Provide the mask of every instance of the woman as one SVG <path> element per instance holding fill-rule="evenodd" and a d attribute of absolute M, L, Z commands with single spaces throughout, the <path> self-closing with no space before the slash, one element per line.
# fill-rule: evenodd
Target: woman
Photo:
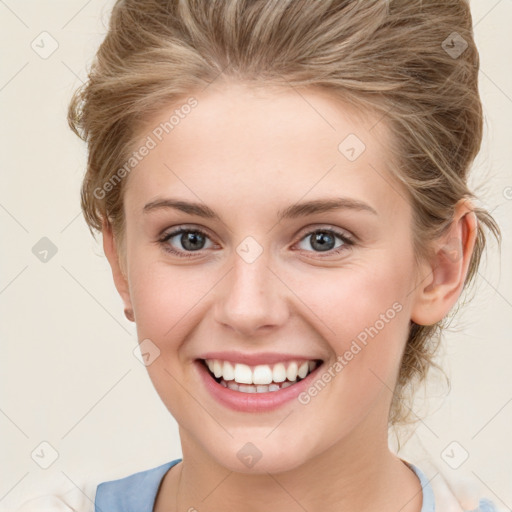
<path fill-rule="evenodd" d="M 96 488 L 96 511 L 294 510 L 412 512 L 443 510 L 421 468 L 396 456 L 388 447 L 388 429 L 411 421 L 407 393 L 425 379 L 435 351 L 434 339 L 461 294 L 476 276 L 488 230 L 499 239 L 501 231 L 489 213 L 475 205 L 466 181 L 482 138 L 482 109 L 477 87 L 479 59 L 472 35 L 472 21 L 468 2 L 299 0 L 125 0 L 116 2 L 108 31 L 86 84 L 76 94 L 69 108 L 69 125 L 89 144 L 88 166 L 82 189 L 82 209 L 92 231 L 99 231 L 127 317 L 135 322 L 143 360 L 156 390 L 179 426 L 183 458 Z M 495 510 L 491 502 L 481 499 L 478 510 Z"/>

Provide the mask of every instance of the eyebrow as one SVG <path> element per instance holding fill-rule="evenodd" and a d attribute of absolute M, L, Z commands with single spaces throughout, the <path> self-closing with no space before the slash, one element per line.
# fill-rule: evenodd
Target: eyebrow
<path fill-rule="evenodd" d="M 349 210 L 372 213 L 374 215 L 378 215 L 377 211 L 369 205 L 361 201 L 350 198 L 342 197 L 319 199 L 295 204 L 278 211 L 278 220 L 299 218 L 309 215 L 337 210 Z M 144 206 L 143 211 L 145 213 L 161 209 L 175 209 L 186 213 L 204 218 L 221 221 L 220 217 L 210 208 L 203 204 L 179 200 L 170 198 L 165 199 L 156 200 L 149 203 Z"/>

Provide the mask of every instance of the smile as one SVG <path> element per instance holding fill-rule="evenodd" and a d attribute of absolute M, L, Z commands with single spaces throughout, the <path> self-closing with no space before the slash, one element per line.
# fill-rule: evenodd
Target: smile
<path fill-rule="evenodd" d="M 232 390 L 244 393 L 265 393 L 278 391 L 299 382 L 308 376 L 322 361 L 320 360 L 279 362 L 272 365 L 263 365 L 251 366 L 240 363 L 235 363 L 214 359 L 207 359 L 203 361 L 212 377 L 221 385 Z"/>
<path fill-rule="evenodd" d="M 202 358 L 195 359 L 194 363 L 199 381 L 203 383 L 203 388 L 218 405 L 236 411 L 244 413 L 264 413 L 276 410 L 287 405 L 291 405 L 298 400 L 298 396 L 308 388 L 322 370 L 326 362 L 322 359 L 310 358 L 297 355 L 263 352 L 256 354 L 246 354 L 239 352 L 220 352 L 218 353 L 204 354 Z"/>

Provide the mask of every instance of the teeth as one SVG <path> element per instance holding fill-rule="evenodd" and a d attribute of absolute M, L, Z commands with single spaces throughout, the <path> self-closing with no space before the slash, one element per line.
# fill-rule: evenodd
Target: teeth
<path fill-rule="evenodd" d="M 223 367 L 222 375 L 225 381 L 227 381 L 234 380 L 235 376 L 233 367 L 230 362 L 225 361 Z"/>
<path fill-rule="evenodd" d="M 273 371 L 269 366 L 265 365 L 260 365 L 255 367 L 252 379 L 254 384 L 267 385 L 271 383 L 273 378 Z"/>
<path fill-rule="evenodd" d="M 234 379 L 237 383 L 246 384 L 253 384 L 253 375 L 250 367 L 244 364 L 240 364 L 236 363 L 234 370 Z"/>
<path fill-rule="evenodd" d="M 290 385 L 299 379 L 305 378 L 309 372 L 313 371 L 317 365 L 316 361 L 292 361 L 288 363 L 278 363 L 274 365 L 258 365 L 253 367 L 240 363 L 233 364 L 227 361 L 215 360 L 205 360 L 206 364 L 211 372 L 217 379 L 220 378 L 231 389 L 235 388 L 229 384 L 239 385 L 236 390 L 250 393 L 255 392 L 263 392 L 274 391 Z M 276 385 L 282 383 L 281 387 Z"/>
<path fill-rule="evenodd" d="M 290 381 L 295 381 L 297 378 L 298 366 L 296 362 L 292 362 L 288 367 L 287 372 L 287 379 Z"/>
<path fill-rule="evenodd" d="M 221 364 L 220 361 L 216 360 L 214 361 L 213 370 L 214 374 L 216 378 L 218 378 L 222 376 L 223 369 Z"/>
<path fill-rule="evenodd" d="M 277 363 L 279 364 L 274 365 L 273 372 L 273 376 L 272 380 L 277 383 L 286 381 L 287 374 L 286 369 L 283 363 Z"/>
<path fill-rule="evenodd" d="M 234 381 L 228 381 L 227 383 L 221 378 L 220 384 L 224 387 L 237 391 L 247 393 L 264 393 L 277 391 L 292 385 L 293 383 L 288 381 L 278 384 L 273 383 L 269 385 L 256 385 L 238 384 Z"/>
<path fill-rule="evenodd" d="M 298 376 L 301 378 L 305 378 L 306 376 L 309 372 L 309 365 L 307 361 L 302 364 L 301 365 L 298 370 Z"/>
<path fill-rule="evenodd" d="M 247 393 L 256 393 L 256 388 L 255 388 L 250 385 L 245 385 L 241 384 L 240 386 L 239 384 L 239 391 Z"/>
<path fill-rule="evenodd" d="M 228 388 L 233 390 L 238 391 L 238 387 L 240 386 L 233 381 L 229 381 L 227 384 L 227 386 Z M 222 381 L 221 382 L 222 384 Z"/>

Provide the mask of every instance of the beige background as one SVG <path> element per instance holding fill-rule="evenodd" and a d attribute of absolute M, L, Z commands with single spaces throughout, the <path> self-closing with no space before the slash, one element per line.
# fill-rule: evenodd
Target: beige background
<path fill-rule="evenodd" d="M 105 31 L 111 3 L 100 0 L 0 0 L 0 110 L 1 150 L 0 219 L 2 246 L 0 265 L 1 356 L 0 423 L 2 443 L 0 477 L 0 509 L 9 510 L 30 497 L 56 489 L 85 489 L 84 500 L 92 499 L 96 483 L 159 465 L 181 456 L 177 425 L 157 396 L 143 366 L 132 353 L 137 345 L 134 327 L 126 320 L 100 245 L 93 240 L 81 216 L 79 205 L 79 185 L 85 165 L 86 148 L 67 127 L 66 110 L 71 93 L 86 76 L 86 70 Z M 512 66 L 512 0 L 471 0 L 476 38 L 481 55 L 480 85 L 487 120 L 483 148 L 476 163 L 474 184 L 486 182 L 481 191 L 482 202 L 491 209 L 505 234 L 501 259 L 493 242 L 480 272 L 474 302 L 463 312 L 444 341 L 444 363 L 452 381 L 452 390 L 447 399 L 429 399 L 430 415 L 418 424 L 417 437 L 441 473 L 454 482 L 470 477 L 479 481 L 488 497 L 509 511 L 512 506 L 512 448 L 510 438 L 512 419 L 512 385 L 511 380 L 512 340 L 509 323 L 512 316 L 512 165 Z M 42 263 L 32 250 L 46 236 L 58 251 Z M 450 444 L 449 453 L 459 458 L 465 449 L 470 458 L 458 469 L 452 469 L 441 454 Z M 47 441 L 59 456 L 46 470 L 39 466 L 51 463 L 52 448 L 40 444 Z M 59 47 L 48 56 L 53 44 Z"/>

